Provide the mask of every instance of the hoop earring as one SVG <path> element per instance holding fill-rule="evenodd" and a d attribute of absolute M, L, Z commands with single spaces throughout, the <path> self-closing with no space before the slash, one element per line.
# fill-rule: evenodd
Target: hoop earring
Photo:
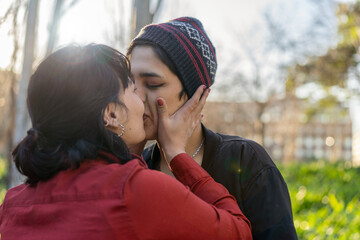
<path fill-rule="evenodd" d="M 122 135 L 125 133 L 125 129 L 123 125 L 120 123 L 117 124 L 122 128 L 122 131 L 119 135 L 118 133 L 118 137 L 124 136 Z"/>
<path fill-rule="evenodd" d="M 103 126 L 108 127 L 109 125 L 109 121 L 106 121 L 105 125 Z"/>

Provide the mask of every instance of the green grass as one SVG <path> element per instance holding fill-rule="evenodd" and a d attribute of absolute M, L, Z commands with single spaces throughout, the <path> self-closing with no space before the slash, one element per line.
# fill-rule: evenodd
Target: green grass
<path fill-rule="evenodd" d="M 360 239 L 360 196 L 359 192 L 360 180 L 360 168 L 353 168 L 349 162 L 343 162 L 331 163 L 319 160 L 315 162 L 295 163 L 288 166 L 284 166 L 278 165 L 288 185 L 292 202 L 292 206 L 294 215 L 294 222 L 299 239 L 312 239 L 317 240 L 324 239 L 351 240 Z"/>

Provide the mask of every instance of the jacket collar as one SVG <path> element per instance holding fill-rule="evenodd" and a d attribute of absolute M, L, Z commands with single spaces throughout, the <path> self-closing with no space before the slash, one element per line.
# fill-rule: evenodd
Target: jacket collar
<path fill-rule="evenodd" d="M 102 150 L 100 150 L 98 154 L 98 156 L 97 160 L 102 160 L 107 159 L 113 162 L 117 163 L 121 163 L 120 159 L 119 159 L 113 154 L 109 152 Z M 146 164 L 145 160 L 141 157 L 135 154 L 130 153 L 133 158 L 134 159 L 138 159 L 143 165 L 147 165 Z"/>
<path fill-rule="evenodd" d="M 203 131 L 204 137 L 204 154 L 203 158 L 202 167 L 206 170 L 207 170 L 212 167 L 212 166 L 214 162 L 213 160 L 217 154 L 220 145 L 222 140 L 220 136 L 209 129 L 207 128 L 202 124 L 201 126 Z M 151 150 L 144 150 L 147 151 L 151 151 L 151 155 L 148 153 L 144 153 L 144 157 L 149 167 L 149 168 L 159 170 L 160 168 L 160 151 L 157 144 L 155 144 L 149 149 Z M 150 157 L 146 156 L 150 155 Z"/>
<path fill-rule="evenodd" d="M 202 166 L 207 172 L 213 166 L 214 162 L 214 158 L 216 158 L 222 139 L 219 135 L 213 132 L 202 124 L 202 128 L 205 139 L 204 144 L 204 152 Z"/>

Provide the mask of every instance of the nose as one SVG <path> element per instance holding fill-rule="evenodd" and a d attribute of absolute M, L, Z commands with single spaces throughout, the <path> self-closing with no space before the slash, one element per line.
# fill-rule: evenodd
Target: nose
<path fill-rule="evenodd" d="M 145 102 L 146 97 L 145 95 L 145 91 L 144 87 L 135 80 L 135 86 L 137 89 L 136 93 L 142 101 L 144 104 Z"/>

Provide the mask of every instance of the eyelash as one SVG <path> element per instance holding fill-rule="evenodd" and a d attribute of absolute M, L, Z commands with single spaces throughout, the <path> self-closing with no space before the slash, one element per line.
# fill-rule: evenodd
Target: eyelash
<path fill-rule="evenodd" d="M 147 83 L 147 86 L 146 84 L 147 88 L 151 89 L 155 89 L 160 87 L 164 85 L 165 84 L 152 85 L 148 85 Z"/>

